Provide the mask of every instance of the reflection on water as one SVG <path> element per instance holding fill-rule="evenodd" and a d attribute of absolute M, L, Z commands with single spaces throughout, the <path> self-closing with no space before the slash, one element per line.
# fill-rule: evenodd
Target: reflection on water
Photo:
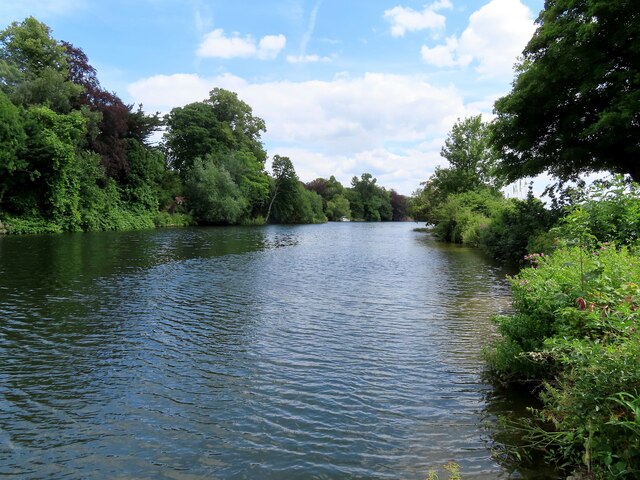
<path fill-rule="evenodd" d="M 487 409 L 486 394 L 491 388 L 481 380 L 481 349 L 494 335 L 490 314 L 507 307 L 509 299 L 502 272 L 472 250 L 439 244 L 409 224 L 331 224 L 322 226 L 188 229 L 138 232 L 0 238 L 0 475 L 10 478 L 425 478 L 429 470 L 453 459 L 461 464 L 464 478 L 493 479 L 507 476 L 491 459 L 484 421 L 496 413 Z"/>

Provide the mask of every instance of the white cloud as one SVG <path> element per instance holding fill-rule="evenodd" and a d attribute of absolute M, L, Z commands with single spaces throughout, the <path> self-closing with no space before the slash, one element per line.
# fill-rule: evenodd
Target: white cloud
<path fill-rule="evenodd" d="M 263 59 L 273 59 L 277 57 L 281 50 L 285 47 L 286 43 L 286 37 L 281 34 L 277 35 L 268 35 L 262 38 L 259 43 L 258 48 L 258 58 Z"/>
<path fill-rule="evenodd" d="M 444 28 L 446 19 L 443 15 L 436 13 L 439 9 L 452 8 L 452 3 L 448 0 L 439 0 L 424 7 L 423 11 L 417 11 L 409 7 L 396 6 L 384 12 L 384 18 L 388 20 L 391 24 L 391 34 L 395 37 L 403 37 L 407 32 L 431 29 L 439 29 Z"/>
<path fill-rule="evenodd" d="M 308 63 L 327 62 L 331 61 L 331 57 L 324 56 L 320 56 L 315 54 L 308 54 L 306 55 L 288 55 L 286 58 L 289 63 Z"/>
<path fill-rule="evenodd" d="M 219 87 L 234 91 L 253 108 L 254 114 L 265 119 L 267 131 L 263 138 L 270 155 L 277 154 L 290 156 L 301 179 L 309 181 L 316 177 L 335 175 L 340 181 L 348 183 L 351 177 L 368 171 L 378 178 L 381 185 L 409 194 L 432 173 L 435 165 L 445 162 L 439 156 L 440 145 L 456 119 L 479 112 L 466 106 L 459 91 L 453 87 L 435 87 L 421 77 L 373 73 L 357 76 L 339 75 L 329 81 L 282 81 L 251 83 L 240 77 L 229 74 L 205 79 L 194 74 L 159 75 L 141 80 L 129 86 L 128 92 L 135 103 L 141 102 L 147 111 L 168 111 L 174 107 L 205 99 L 212 88 Z"/>
<path fill-rule="evenodd" d="M 458 65 L 458 61 L 454 57 L 454 52 L 456 51 L 458 44 L 458 39 L 454 36 L 447 39 L 445 44 L 430 48 L 422 45 L 421 53 L 424 60 L 428 63 L 438 67 L 453 67 Z"/>
<path fill-rule="evenodd" d="M 449 37 L 445 43 L 434 47 L 423 46 L 421 51 L 423 59 L 428 63 L 438 67 L 467 67 L 473 64 L 477 72 L 484 77 L 508 77 L 513 75 L 513 66 L 524 47 L 535 31 L 533 16 L 531 11 L 519 0 L 492 0 L 470 16 L 468 26 L 459 37 Z"/>
<path fill-rule="evenodd" d="M 234 58 L 247 58 L 256 57 L 260 59 L 273 59 L 277 57 L 279 53 L 286 45 L 286 37 L 282 34 L 264 36 L 257 44 L 254 38 L 249 35 L 242 37 L 237 33 L 227 36 L 223 29 L 216 29 L 206 35 L 202 41 L 196 52 L 199 57 L 211 58 L 210 57 L 227 59 Z"/>

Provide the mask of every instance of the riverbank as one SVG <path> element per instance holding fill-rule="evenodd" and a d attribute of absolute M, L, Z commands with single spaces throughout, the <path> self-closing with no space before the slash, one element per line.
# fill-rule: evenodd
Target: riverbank
<path fill-rule="evenodd" d="M 515 310 L 513 314 L 495 318 L 502 338 L 485 352 L 491 372 L 502 382 L 533 384 L 542 403 L 532 419 L 512 422 L 508 427 L 521 432 L 523 445 L 513 447 L 511 453 L 522 459 L 530 458 L 533 451 L 544 451 L 546 461 L 562 466 L 569 473 L 585 474 L 584 478 L 611 479 L 615 478 L 634 479 L 640 475 L 640 328 L 640 257 L 635 250 L 607 243 L 594 250 L 579 246 L 562 248 L 549 255 L 530 255 L 531 266 L 510 279 Z"/>
<path fill-rule="evenodd" d="M 515 313 L 495 318 L 501 338 L 484 352 L 494 380 L 502 384 L 525 385 L 540 399 L 541 405 L 530 405 L 533 415 L 505 421 L 505 429 L 521 441 L 505 447 L 506 454 L 523 463 L 542 454 L 547 462 L 560 466 L 575 478 L 634 479 L 640 476 L 640 304 L 640 196 L 637 185 L 616 179 L 575 193 L 574 200 L 560 211 L 560 215 L 547 231 L 539 231 L 526 242 L 525 231 L 536 232 L 531 227 L 535 209 L 518 208 L 518 216 L 503 209 L 496 215 L 484 215 L 485 223 L 473 222 L 469 210 L 485 204 L 470 201 L 481 197 L 474 193 L 457 199 L 472 202 L 442 210 L 433 232 L 446 240 L 454 238 L 492 252 L 490 239 L 501 231 L 502 244 L 527 249 L 518 274 L 510 278 Z M 452 237 L 446 232 L 466 232 L 466 236 Z"/>
<path fill-rule="evenodd" d="M 196 224 L 190 215 L 179 213 L 158 212 L 154 214 L 149 212 L 138 212 L 118 211 L 118 213 L 96 218 L 94 222 L 80 222 L 80 226 L 70 231 L 118 231 L 141 230 L 154 228 L 190 226 Z M 66 231 L 63 225 L 37 217 L 21 217 L 5 216 L 0 223 L 0 234 L 11 235 L 55 233 L 62 233 Z"/>

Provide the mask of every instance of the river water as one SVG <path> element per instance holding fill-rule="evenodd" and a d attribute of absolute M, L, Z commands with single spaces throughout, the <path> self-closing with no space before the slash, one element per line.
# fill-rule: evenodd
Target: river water
<path fill-rule="evenodd" d="M 428 234 L 413 231 L 415 224 L 338 223 L 315 226 L 186 229 L 13 237 L 0 237 L 0 478 L 289 479 L 325 478 L 421 479 L 450 460 L 459 463 L 464 479 L 508 478 L 506 472 L 491 459 L 490 424 L 496 409 L 487 397 L 492 388 L 483 382 L 481 349 L 495 334 L 489 316 L 510 304 L 503 273 L 474 250 L 435 242 Z"/>

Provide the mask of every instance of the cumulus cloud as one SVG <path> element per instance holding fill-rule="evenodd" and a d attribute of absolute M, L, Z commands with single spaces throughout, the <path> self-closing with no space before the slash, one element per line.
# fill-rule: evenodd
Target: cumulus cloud
<path fill-rule="evenodd" d="M 439 0 L 424 7 L 423 11 L 417 11 L 409 7 L 396 6 L 384 12 L 384 18 L 388 20 L 391 24 L 391 34 L 395 37 L 402 37 L 408 32 L 423 30 L 444 28 L 446 19 L 443 15 L 436 12 L 439 10 L 453 7 L 449 0 Z"/>
<path fill-rule="evenodd" d="M 235 58 L 248 58 L 255 57 L 261 59 L 275 59 L 286 44 L 286 37 L 282 34 L 265 36 L 256 43 L 255 39 L 249 35 L 243 37 L 236 33 L 229 36 L 226 35 L 223 29 L 216 29 L 204 36 L 204 37 L 196 52 L 199 57 L 208 58 L 222 58 L 226 59 Z"/>
<path fill-rule="evenodd" d="M 286 43 L 286 37 L 281 34 L 277 35 L 268 35 L 264 37 L 259 41 L 258 48 L 257 52 L 258 58 L 265 59 L 273 59 L 277 57 L 281 50 L 285 47 Z"/>
<path fill-rule="evenodd" d="M 470 16 L 468 26 L 460 36 L 447 38 L 445 43 L 433 47 L 423 46 L 421 51 L 423 59 L 428 63 L 438 67 L 467 67 L 473 64 L 477 72 L 484 77 L 507 77 L 513 74 L 512 68 L 522 50 L 535 31 L 534 19 L 531 11 L 519 0 L 492 0 Z"/>
<path fill-rule="evenodd" d="M 348 183 L 351 177 L 367 171 L 378 177 L 381 184 L 407 195 L 432 173 L 435 165 L 443 162 L 439 155 L 440 146 L 456 119 L 479 112 L 465 105 L 461 94 L 455 87 L 435 87 L 421 77 L 373 73 L 356 76 L 341 75 L 327 81 L 294 81 L 249 82 L 238 76 L 227 74 L 211 78 L 204 78 L 194 74 L 159 75 L 141 80 L 129 86 L 128 92 L 135 103 L 142 102 L 147 110 L 168 112 L 171 108 L 207 98 L 209 90 L 219 87 L 234 91 L 253 108 L 254 114 L 265 119 L 267 131 L 263 138 L 269 154 L 290 155 L 301 179 L 308 181 L 316 177 L 335 175 L 340 181 Z"/>

